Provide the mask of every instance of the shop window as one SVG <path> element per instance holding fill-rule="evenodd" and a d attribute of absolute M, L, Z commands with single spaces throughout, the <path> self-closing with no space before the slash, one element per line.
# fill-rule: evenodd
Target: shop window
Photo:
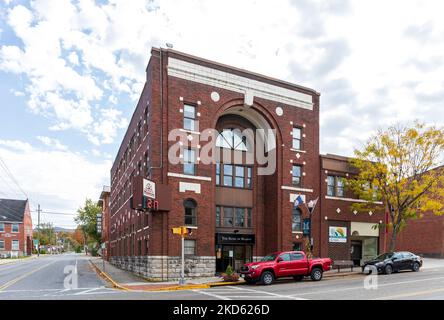
<path fill-rule="evenodd" d="M 195 175 L 196 171 L 195 164 L 195 151 L 191 149 L 184 149 L 183 158 L 183 170 L 184 174 L 191 175 Z"/>
<path fill-rule="evenodd" d="M 187 239 L 185 240 L 184 241 L 184 254 L 187 255 L 196 255 L 196 240 L 191 240 Z"/>
<path fill-rule="evenodd" d="M 197 204 L 194 200 L 190 199 L 184 201 L 185 219 L 185 225 L 192 226 L 197 226 Z"/>
<path fill-rule="evenodd" d="M 301 129 L 299 128 L 293 128 L 292 135 L 292 148 L 296 150 L 302 150 L 301 137 Z"/>
<path fill-rule="evenodd" d="M 293 186 L 300 187 L 301 187 L 302 183 L 302 178 L 301 180 L 302 173 L 301 175 L 302 170 L 301 166 L 297 165 L 295 165 L 293 166 L 292 175 L 292 182 Z"/>
<path fill-rule="evenodd" d="M 301 218 L 302 214 L 301 210 L 298 208 L 293 208 L 292 221 L 292 231 L 295 232 L 301 232 L 302 230 Z"/>
<path fill-rule="evenodd" d="M 191 131 L 195 131 L 196 127 L 195 128 L 196 108 L 195 106 L 185 104 L 184 107 L 184 129 Z"/>

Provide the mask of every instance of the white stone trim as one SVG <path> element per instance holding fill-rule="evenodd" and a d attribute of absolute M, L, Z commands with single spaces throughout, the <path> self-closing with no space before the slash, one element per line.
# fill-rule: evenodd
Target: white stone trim
<path fill-rule="evenodd" d="M 325 199 L 330 200 L 334 200 L 350 202 L 365 203 L 370 203 L 370 201 L 359 199 L 347 198 L 337 197 L 329 196 L 325 196 Z M 383 203 L 384 202 L 375 201 L 377 202 L 372 202 L 375 204 L 382 205 Z"/>
<path fill-rule="evenodd" d="M 188 179 L 194 180 L 207 181 L 211 181 L 212 179 L 211 177 L 197 176 L 188 175 L 176 173 L 170 172 L 169 173 L 168 171 L 167 176 L 172 177 Z"/>
<path fill-rule="evenodd" d="M 179 131 L 191 134 L 199 135 L 202 134 L 198 131 L 187 130 L 182 128 L 180 128 Z"/>
<path fill-rule="evenodd" d="M 187 191 L 195 192 L 196 194 L 200 194 L 201 192 L 201 184 L 184 182 L 179 182 L 179 192 L 183 193 Z"/>
<path fill-rule="evenodd" d="M 304 150 L 299 150 L 291 148 L 290 151 L 301 153 L 305 153 L 304 154 L 308 152 Z"/>
<path fill-rule="evenodd" d="M 215 69 L 173 58 L 168 58 L 168 75 L 187 80 L 244 94 L 249 98 L 249 93 L 258 97 L 309 110 L 313 110 L 313 99 L 311 95 L 288 89 L 278 86 L 255 80 L 245 77 L 236 75 L 228 72 Z"/>
<path fill-rule="evenodd" d="M 285 186 L 281 186 L 282 191 L 283 190 L 287 190 L 299 192 L 312 193 L 315 191 L 312 189 L 301 188 Z"/>

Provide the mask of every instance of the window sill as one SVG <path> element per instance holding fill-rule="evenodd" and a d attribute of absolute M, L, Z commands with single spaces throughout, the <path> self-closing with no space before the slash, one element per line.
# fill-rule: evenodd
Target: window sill
<path fill-rule="evenodd" d="M 180 130 L 179 128 L 179 131 L 189 133 L 189 134 L 193 134 L 200 135 L 201 133 L 197 131 L 190 130 L 181 128 Z"/>
<path fill-rule="evenodd" d="M 196 226 L 185 225 L 186 228 L 193 229 L 198 229 L 198 227 Z"/>
<path fill-rule="evenodd" d="M 293 149 L 295 148 L 290 148 L 290 151 L 292 151 L 300 153 L 307 153 L 307 151 L 303 150 Z"/>
<path fill-rule="evenodd" d="M 292 234 L 303 234 L 303 231 L 292 231 Z"/>

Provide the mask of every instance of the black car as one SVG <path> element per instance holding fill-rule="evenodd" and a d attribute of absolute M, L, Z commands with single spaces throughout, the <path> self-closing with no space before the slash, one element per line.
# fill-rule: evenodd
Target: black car
<path fill-rule="evenodd" d="M 370 266 L 373 266 L 377 269 L 378 273 L 382 273 L 389 274 L 403 270 L 411 270 L 415 272 L 419 271 L 422 266 L 423 262 L 421 257 L 409 252 L 393 252 L 391 253 L 385 253 L 379 256 L 372 260 L 365 262 L 363 266 L 363 272 L 371 272 L 373 268 Z"/>

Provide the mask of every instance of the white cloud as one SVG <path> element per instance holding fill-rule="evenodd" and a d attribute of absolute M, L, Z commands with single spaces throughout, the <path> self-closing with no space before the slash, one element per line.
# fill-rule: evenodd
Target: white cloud
<path fill-rule="evenodd" d="M 57 148 L 50 150 L 34 147 L 25 142 L 19 141 L 0 140 L 0 156 L 6 163 L 20 185 L 30 197 L 32 208 L 36 207 L 38 201 L 46 211 L 58 211 L 75 213 L 79 206 L 88 198 L 96 199 L 103 185 L 109 185 L 109 172 L 111 165 L 111 160 L 94 162 L 80 154 L 65 150 L 56 150 Z M 52 216 L 46 218 L 57 223 L 68 223 L 75 225 L 69 217 Z M 12 193 L 12 182 L 9 186 L 0 182 L 0 191 Z M 40 140 L 53 144 L 55 140 L 42 137 Z"/>
<path fill-rule="evenodd" d="M 47 146 L 55 149 L 64 151 L 68 150 L 68 147 L 62 144 L 59 140 L 44 136 L 37 136 L 37 139 Z"/>

